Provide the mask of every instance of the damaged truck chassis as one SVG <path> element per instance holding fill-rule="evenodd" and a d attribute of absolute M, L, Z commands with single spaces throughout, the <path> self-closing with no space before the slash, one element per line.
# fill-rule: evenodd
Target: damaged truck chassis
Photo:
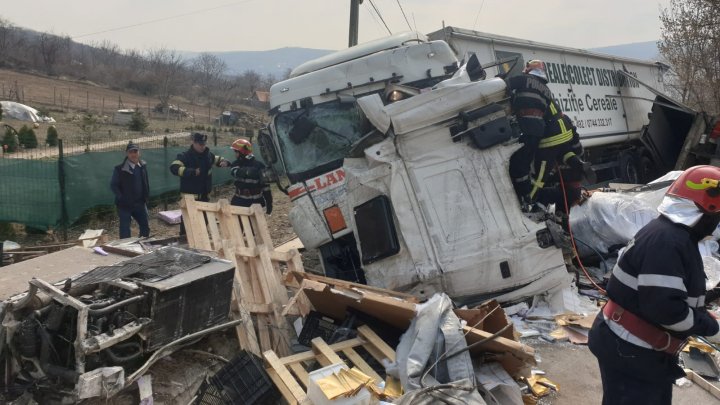
<path fill-rule="evenodd" d="M 2 386 L 1 400 L 11 400 L 27 391 L 41 404 L 75 403 L 80 400 L 95 397 L 109 398 L 137 379 L 155 358 L 153 354 L 215 329 L 219 326 L 229 327 L 238 322 L 228 322 L 234 267 L 230 262 L 180 249 L 168 247 L 112 266 L 99 267 L 85 274 L 69 279 L 62 285 L 54 285 L 40 279 L 31 279 L 28 292 L 5 301 L 1 304 L 0 350 Z"/>

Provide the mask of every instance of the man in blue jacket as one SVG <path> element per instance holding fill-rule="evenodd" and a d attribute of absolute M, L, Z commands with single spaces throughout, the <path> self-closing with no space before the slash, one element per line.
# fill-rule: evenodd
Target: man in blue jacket
<path fill-rule="evenodd" d="M 196 200 L 205 202 L 209 202 L 209 194 L 212 189 L 212 170 L 213 166 L 224 167 L 228 167 L 231 163 L 220 156 L 214 155 L 206 145 L 207 141 L 207 135 L 200 133 L 191 134 L 192 144 L 188 150 L 177 155 L 176 160 L 171 163 L 170 170 L 172 174 L 180 177 L 180 192 L 183 194 L 189 194 L 194 195 Z M 182 221 L 181 226 L 180 235 L 184 235 L 186 230 Z"/>
<path fill-rule="evenodd" d="M 149 197 L 149 185 L 146 162 L 141 160 L 139 146 L 130 140 L 126 148 L 126 157 L 120 165 L 115 166 L 111 182 L 111 188 L 115 196 L 115 202 L 119 216 L 119 238 L 129 238 L 131 234 L 130 228 L 131 218 L 135 219 L 139 225 L 141 237 L 148 237 L 150 232 L 146 205 Z"/>

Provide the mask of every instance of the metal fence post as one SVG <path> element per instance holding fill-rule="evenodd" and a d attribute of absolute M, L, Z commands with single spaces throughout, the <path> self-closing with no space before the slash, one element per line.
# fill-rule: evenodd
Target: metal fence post
<path fill-rule="evenodd" d="M 66 197 L 66 182 L 63 143 L 63 139 L 58 139 L 58 178 L 61 202 L 61 224 L 63 232 L 63 237 L 64 241 L 68 241 L 68 217 Z"/>
<path fill-rule="evenodd" d="M 167 150 L 169 142 L 168 137 L 164 135 L 163 140 L 163 148 L 165 149 L 164 154 L 165 157 L 167 157 Z M 169 209 L 168 206 L 168 202 L 169 196 L 168 198 L 167 193 L 163 198 L 163 210 L 166 211 Z"/>

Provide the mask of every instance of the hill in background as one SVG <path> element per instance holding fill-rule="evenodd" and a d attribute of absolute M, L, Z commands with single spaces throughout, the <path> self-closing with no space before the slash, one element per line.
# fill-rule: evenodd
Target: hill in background
<path fill-rule="evenodd" d="M 262 75 L 270 75 L 275 76 L 278 80 L 284 78 L 289 71 L 303 63 L 334 52 L 333 50 L 327 50 L 293 47 L 287 47 L 278 49 L 265 51 L 243 51 L 209 52 L 218 57 L 227 64 L 229 74 L 241 74 L 247 71 L 253 71 Z M 183 52 L 182 54 L 189 59 L 196 57 L 200 53 L 196 52 Z"/>
<path fill-rule="evenodd" d="M 241 74 L 250 70 L 263 75 L 271 75 L 279 80 L 285 77 L 288 72 L 303 63 L 334 52 L 333 50 L 315 49 L 295 47 L 288 47 L 265 51 L 245 51 L 211 52 L 211 54 L 216 55 L 226 63 L 230 74 Z M 657 60 L 660 56 L 656 41 L 634 43 L 587 49 L 591 51 L 621 57 L 648 60 Z M 198 56 L 199 52 L 182 52 L 184 56 L 189 59 Z"/>

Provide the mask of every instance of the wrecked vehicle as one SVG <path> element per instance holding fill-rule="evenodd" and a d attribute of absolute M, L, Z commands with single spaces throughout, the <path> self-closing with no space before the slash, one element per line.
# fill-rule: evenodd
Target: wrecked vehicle
<path fill-rule="evenodd" d="M 562 253 L 547 225 L 524 216 L 513 190 L 508 173 L 509 158 L 520 146 L 509 112 L 505 82 L 499 78 L 487 78 L 484 69 L 476 64 L 473 80 L 458 80 L 472 72 L 459 68 L 455 53 L 445 40 L 428 41 L 421 33 L 407 33 L 356 46 L 296 67 L 288 79 L 271 87 L 271 120 L 268 131 L 257 137 L 263 156 L 278 177 L 280 186 L 294 202 L 289 221 L 306 248 L 318 248 L 325 275 L 411 292 L 425 298 L 440 290 L 460 302 L 475 302 L 491 295 L 504 302 L 522 299 L 564 284 L 566 271 Z M 677 110 L 666 98 L 646 99 L 658 91 L 643 86 L 639 80 L 626 78 L 619 103 L 635 118 L 627 120 L 641 126 L 647 124 L 647 114 L 651 109 L 658 118 Z M 670 138 L 675 159 L 693 163 L 689 152 L 710 126 L 696 127 L 679 141 L 669 127 L 650 123 L 655 146 Z M 512 66 L 498 67 L 498 73 L 511 72 Z M 499 60 L 484 67 L 507 64 L 509 60 Z M 628 103 L 639 98 L 640 105 L 630 107 Z M 614 77 L 626 77 L 618 70 Z M 696 114 L 697 122 L 707 122 Z M 495 58 L 505 54 L 481 56 Z"/>
<path fill-rule="evenodd" d="M 289 79 L 271 87 L 271 131 L 258 137 L 265 158 L 285 184 L 294 206 L 290 213 L 291 224 L 306 247 L 319 249 L 324 271 L 328 276 L 363 282 L 379 287 L 409 291 L 425 299 L 442 290 L 457 301 L 474 302 L 492 294 L 502 301 L 521 299 L 564 284 L 566 272 L 561 250 L 554 245 L 546 224 L 533 222 L 521 213 L 508 172 L 509 157 L 520 145 L 510 121 L 504 80 L 497 78 L 473 81 L 450 77 L 459 70 L 456 58 L 447 43 L 440 41 L 427 42 L 420 34 L 408 33 L 341 51 L 298 67 Z"/>
<path fill-rule="evenodd" d="M 31 279 L 29 291 L 1 303 L 0 356 L 3 365 L 0 371 L 4 388 L 0 391 L 0 402 L 11 401 L 26 391 L 32 393 L 36 401 L 43 404 L 75 403 L 82 399 L 96 397 L 109 398 L 141 376 L 155 358 L 153 354 L 188 340 L 192 343 L 209 331 L 226 324 L 228 320 L 234 268 L 231 262 L 173 247 L 168 247 L 110 266 L 100 267 L 66 281 L 58 286 L 39 279 Z"/>

